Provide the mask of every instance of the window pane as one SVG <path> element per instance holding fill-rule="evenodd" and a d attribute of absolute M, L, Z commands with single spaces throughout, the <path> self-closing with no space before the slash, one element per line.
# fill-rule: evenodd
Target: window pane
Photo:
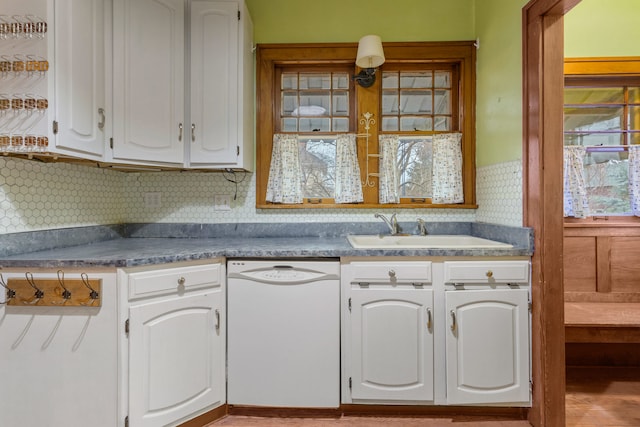
<path fill-rule="evenodd" d="M 382 114 L 398 114 L 398 103 L 399 97 L 397 91 L 384 91 L 382 97 Z"/>
<path fill-rule="evenodd" d="M 451 114 L 451 99 L 450 94 L 451 94 L 449 90 L 436 90 L 435 93 L 434 114 Z"/>
<path fill-rule="evenodd" d="M 452 130 L 451 125 L 451 118 L 449 117 L 435 117 L 434 120 L 434 130 L 437 131 L 450 131 Z"/>
<path fill-rule="evenodd" d="M 430 114 L 432 113 L 432 92 L 429 90 L 425 91 L 402 91 L 400 95 L 400 104 L 401 114 L 413 114 L 417 113 Z"/>
<path fill-rule="evenodd" d="M 294 109 L 294 115 L 307 116 L 320 116 L 328 114 L 330 110 L 330 96 L 328 92 L 300 92 L 300 107 L 297 113 L 297 115 Z"/>
<path fill-rule="evenodd" d="M 335 118 L 332 120 L 333 126 L 333 131 L 336 132 L 348 132 L 349 128 L 349 123 L 348 119 L 344 118 Z"/>
<path fill-rule="evenodd" d="M 382 88 L 385 89 L 397 89 L 399 85 L 398 80 L 398 73 L 396 72 L 384 72 L 382 76 Z"/>
<path fill-rule="evenodd" d="M 603 146 L 621 145 L 625 145 L 624 136 L 622 133 L 565 133 L 564 138 L 564 145 L 575 145 L 592 146 L 605 145 Z"/>
<path fill-rule="evenodd" d="M 331 73 L 300 73 L 300 90 L 313 89 L 323 89 L 327 90 L 331 89 Z"/>
<path fill-rule="evenodd" d="M 420 117 L 402 116 L 400 122 L 400 131 L 428 131 L 432 130 L 432 119 L 429 117 Z"/>
<path fill-rule="evenodd" d="M 622 87 L 608 88 L 579 88 L 567 87 L 564 92 L 564 104 L 597 104 L 624 103 L 624 91 Z"/>
<path fill-rule="evenodd" d="M 331 119 L 327 118 L 301 118 L 299 121 L 299 132 L 331 132 Z"/>
<path fill-rule="evenodd" d="M 297 130 L 297 119 L 293 118 L 283 118 L 282 121 L 281 128 L 283 132 L 296 132 Z"/>
<path fill-rule="evenodd" d="M 631 209 L 628 191 L 628 156 L 627 152 L 618 152 L 612 153 L 600 152 L 588 153 L 585 162 L 585 175 L 587 186 L 587 194 L 592 215 L 600 215 L 605 214 L 614 215 L 629 214 Z"/>
<path fill-rule="evenodd" d="M 282 76 L 281 90 L 293 90 L 297 89 L 297 77 L 298 79 L 297 73 L 283 73 Z"/>
<path fill-rule="evenodd" d="M 624 109 L 620 107 L 581 107 L 577 108 L 571 107 L 565 107 L 564 112 L 564 131 L 601 131 L 620 130 L 623 122 L 623 117 Z"/>
<path fill-rule="evenodd" d="M 640 144 L 640 132 L 633 132 L 629 134 L 629 144 Z"/>
<path fill-rule="evenodd" d="M 303 173 L 303 193 L 304 197 L 315 198 L 333 198 L 335 186 L 335 169 L 336 147 L 335 140 L 313 139 L 308 139 L 300 142 L 299 151 L 300 161 Z"/>
<path fill-rule="evenodd" d="M 349 89 L 350 77 L 348 74 L 344 73 L 335 73 L 333 76 L 333 89 Z"/>
<path fill-rule="evenodd" d="M 430 198 L 432 194 L 432 145 L 430 140 L 424 140 L 412 139 L 410 140 L 401 140 L 399 146 L 397 162 L 400 180 L 399 189 L 399 193 L 401 197 Z"/>
<path fill-rule="evenodd" d="M 640 88 L 636 87 L 632 87 L 634 88 L 629 88 L 629 103 L 639 103 L 640 105 Z"/>
<path fill-rule="evenodd" d="M 451 72 L 447 71 L 436 71 L 434 77 L 434 87 L 437 88 L 450 88 L 451 86 Z"/>
<path fill-rule="evenodd" d="M 398 131 L 399 129 L 398 118 L 396 117 L 383 117 L 382 122 L 382 131 L 386 131 L 389 132 L 394 131 Z"/>
<path fill-rule="evenodd" d="M 640 130 L 640 106 L 631 106 L 629 107 L 628 130 Z"/>
<path fill-rule="evenodd" d="M 349 96 L 348 92 L 334 92 L 333 99 L 333 116 L 348 116 L 349 112 Z"/>
<path fill-rule="evenodd" d="M 281 115 L 285 116 L 289 116 L 293 115 L 296 110 L 298 106 L 297 92 L 282 92 L 281 111 Z"/>
<path fill-rule="evenodd" d="M 400 76 L 400 88 L 432 88 L 432 74 L 431 70 L 426 72 L 402 72 Z"/>

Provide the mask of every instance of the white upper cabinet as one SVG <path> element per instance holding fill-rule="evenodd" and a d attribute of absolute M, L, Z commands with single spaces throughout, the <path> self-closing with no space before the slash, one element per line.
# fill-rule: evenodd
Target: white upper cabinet
<path fill-rule="evenodd" d="M 184 0 L 114 0 L 113 34 L 114 46 L 114 83 L 113 88 L 114 110 L 113 159 L 117 162 L 123 160 L 144 163 L 182 164 L 184 159 L 184 56 L 185 52 L 184 37 Z"/>
<path fill-rule="evenodd" d="M 208 168 L 234 168 L 249 169 L 253 167 L 253 81 L 252 26 L 249 14 L 242 2 L 234 0 L 201 1 L 167 0 L 114 0 L 114 105 L 116 112 L 114 122 L 113 161 L 143 164 L 164 164 L 183 167 Z"/>
<path fill-rule="evenodd" d="M 99 160 L 103 160 L 107 128 L 111 113 L 107 105 L 107 69 L 110 64 L 105 43 L 110 40 L 111 31 L 108 20 L 110 16 L 107 7 L 111 4 L 109 0 L 56 0 L 54 4 L 54 50 L 55 54 L 54 81 L 55 110 L 54 117 L 54 144 L 51 151 Z"/>

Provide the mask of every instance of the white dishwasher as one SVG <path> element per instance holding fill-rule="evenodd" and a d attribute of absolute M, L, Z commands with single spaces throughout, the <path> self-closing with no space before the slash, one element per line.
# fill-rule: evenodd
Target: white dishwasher
<path fill-rule="evenodd" d="M 228 403 L 238 405 L 282 407 L 338 408 L 340 401 L 340 306 L 339 262 L 334 260 L 293 261 L 289 260 L 229 260 L 227 265 L 228 281 L 228 336 Z"/>

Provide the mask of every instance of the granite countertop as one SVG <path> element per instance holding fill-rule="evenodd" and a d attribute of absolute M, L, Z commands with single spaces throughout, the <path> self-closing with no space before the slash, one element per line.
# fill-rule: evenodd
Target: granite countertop
<path fill-rule="evenodd" d="M 257 226 L 210 227 L 192 225 L 168 228 L 161 225 L 143 225 L 139 224 L 95 229 L 84 227 L 70 231 L 25 234 L 18 236 L 3 236 L 0 242 L 6 248 L 4 254 L 0 254 L 0 267 L 122 267 L 205 259 L 218 257 L 235 258 L 295 258 L 299 257 L 328 258 L 371 256 L 530 256 L 533 252 L 533 240 L 531 230 L 519 227 L 509 227 L 471 223 L 455 223 L 442 225 L 431 225 L 432 234 L 467 234 L 513 244 L 513 248 L 477 249 L 354 249 L 346 238 L 346 234 L 369 234 L 384 233 L 385 229 L 367 228 L 360 224 L 331 225 L 323 224 L 307 224 L 303 227 L 288 226 L 268 227 L 268 231 Z M 306 235 L 297 236 L 303 228 Z"/>

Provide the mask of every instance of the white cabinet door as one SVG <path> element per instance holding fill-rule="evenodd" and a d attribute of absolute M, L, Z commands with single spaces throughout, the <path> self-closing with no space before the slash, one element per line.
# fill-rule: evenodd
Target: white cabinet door
<path fill-rule="evenodd" d="M 197 413 L 204 409 L 222 405 L 225 401 L 225 325 L 221 323 L 225 318 L 222 289 L 218 287 L 207 292 L 161 299 L 129 307 L 129 425 L 133 427 L 153 427 L 169 425 Z"/>
<path fill-rule="evenodd" d="M 184 121 L 184 0 L 114 0 L 114 115 L 113 158 L 119 160 L 176 164 L 182 164 L 184 159 L 184 141 L 188 134 Z"/>
<path fill-rule="evenodd" d="M 77 156 L 100 160 L 103 158 L 105 147 L 105 130 L 107 113 L 106 108 L 106 82 L 105 75 L 108 62 L 105 56 L 105 37 L 110 37 L 111 31 L 105 25 L 105 0 L 56 0 L 55 5 L 55 71 L 55 119 L 58 128 L 53 151 L 60 151 Z"/>
<path fill-rule="evenodd" d="M 433 401 L 433 335 L 431 322 L 432 316 L 433 293 L 431 289 L 374 289 L 353 287 L 351 293 L 351 374 L 352 399 L 365 399 L 419 401 Z"/>
<path fill-rule="evenodd" d="M 238 13 L 238 2 L 202 1 L 192 1 L 191 12 L 191 120 L 192 131 L 190 149 L 192 163 L 197 164 L 218 162 L 223 163 L 235 162 L 237 157 L 236 149 L 238 137 L 238 80 L 238 30 L 239 26 Z"/>
<path fill-rule="evenodd" d="M 446 338 L 447 364 L 447 403 L 452 404 L 468 404 L 518 402 L 529 402 L 529 336 L 528 291 L 524 289 L 506 289 L 504 290 L 459 290 L 446 292 L 447 333 Z"/>

